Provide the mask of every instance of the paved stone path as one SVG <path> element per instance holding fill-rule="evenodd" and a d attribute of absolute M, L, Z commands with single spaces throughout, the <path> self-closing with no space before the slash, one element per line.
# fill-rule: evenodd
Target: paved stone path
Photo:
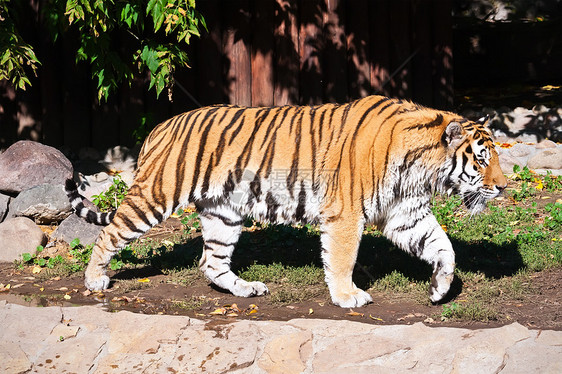
<path fill-rule="evenodd" d="M 562 373 L 562 331 L 530 330 L 516 323 L 499 328 L 475 330 L 451 328 L 431 328 L 419 322 L 413 325 L 379 326 L 347 321 L 300 319 L 283 322 L 263 321 L 216 321 L 206 322 L 183 316 L 145 315 L 126 312 L 108 313 L 97 307 L 87 306 L 68 308 L 57 307 L 35 308 L 6 303 L 2 301 L 0 305 L 0 373 L 107 373 L 323 373 L 546 373 Z"/>

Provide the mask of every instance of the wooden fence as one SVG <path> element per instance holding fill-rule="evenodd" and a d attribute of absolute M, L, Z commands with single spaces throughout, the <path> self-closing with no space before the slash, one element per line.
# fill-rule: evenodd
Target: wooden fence
<path fill-rule="evenodd" d="M 57 146 L 67 145 L 74 149 L 85 146 L 101 148 L 118 144 L 131 145 L 133 141 L 131 134 L 138 126 L 141 116 L 153 124 L 178 113 L 203 105 L 219 103 L 254 105 L 314 104 L 326 102 L 344 102 L 371 94 L 381 94 L 412 99 L 420 103 L 438 108 L 450 108 L 453 96 L 451 0 L 198 0 L 196 4 L 207 20 L 208 32 L 199 40 L 194 40 L 190 46 L 191 68 L 177 72 L 173 101 L 169 102 L 164 92 L 157 101 L 153 91 L 146 93 L 147 79 L 139 79 L 130 87 L 124 87 L 106 103 L 99 105 L 95 99 L 95 88 L 85 64 L 75 65 L 76 38 L 69 35 L 53 46 L 41 25 L 40 7 L 44 0 L 32 0 L 30 10 L 37 20 L 37 26 L 28 29 L 24 38 L 33 42 L 42 64 L 38 78 L 33 81 L 33 87 L 24 93 L 15 93 L 5 84 L 0 92 L 0 147 L 4 148 L 18 139 L 26 138 Z"/>

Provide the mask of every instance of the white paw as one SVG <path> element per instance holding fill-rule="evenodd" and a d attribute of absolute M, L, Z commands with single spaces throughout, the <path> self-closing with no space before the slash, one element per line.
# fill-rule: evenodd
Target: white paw
<path fill-rule="evenodd" d="M 431 302 L 436 303 L 443 299 L 443 298 L 447 293 L 449 289 L 449 288 L 448 284 L 447 287 L 438 287 L 436 288 L 432 286 L 430 287 L 429 296 Z"/>
<path fill-rule="evenodd" d="M 359 307 L 367 304 L 373 301 L 372 297 L 366 292 L 358 288 L 352 292 L 343 294 L 336 295 L 332 295 L 332 300 L 334 304 L 344 308 L 350 308 Z"/>
<path fill-rule="evenodd" d="M 96 278 L 91 278 L 86 275 L 85 280 L 85 284 L 86 288 L 92 291 L 101 291 L 106 289 L 109 287 L 110 279 L 107 275 L 103 275 Z"/>
<path fill-rule="evenodd" d="M 267 287 L 264 283 L 260 282 L 247 282 L 240 279 L 236 283 L 236 285 L 232 292 L 235 296 L 244 297 L 261 296 L 270 292 Z"/>

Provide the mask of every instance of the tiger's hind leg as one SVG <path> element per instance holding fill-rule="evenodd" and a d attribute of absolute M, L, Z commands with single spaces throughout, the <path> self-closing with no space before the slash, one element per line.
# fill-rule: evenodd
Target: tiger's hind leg
<path fill-rule="evenodd" d="M 432 265 L 433 271 L 429 292 L 430 300 L 435 303 L 443 299 L 449 290 L 454 277 L 455 263 L 455 255 L 450 240 L 431 212 L 428 204 L 421 204 L 413 198 L 412 201 L 406 201 L 392 209 L 383 231 L 386 237 L 393 241 L 400 248 Z"/>
<path fill-rule="evenodd" d="M 110 224 L 103 229 L 94 246 L 90 260 L 85 273 L 85 285 L 89 290 L 100 291 L 109 287 L 110 280 L 106 273 L 106 268 L 112 257 L 133 240 L 139 237 L 155 225 L 161 222 L 165 218 L 155 209 L 150 209 L 145 207 L 146 204 L 145 199 L 133 193 L 135 189 L 132 186 L 130 192 L 117 210 L 115 215 Z"/>
<path fill-rule="evenodd" d="M 331 222 L 321 224 L 320 228 L 321 234 L 320 238 L 322 246 L 322 258 L 324 265 L 325 279 L 329 289 L 332 301 L 334 304 L 345 308 L 358 307 L 366 304 L 372 302 L 372 297 L 366 292 L 357 287 L 353 282 L 352 277 L 353 270 L 355 265 L 362 233 L 364 228 L 364 221 L 352 216 L 350 217 L 343 217 Z"/>
<path fill-rule="evenodd" d="M 268 289 L 265 284 L 258 282 L 248 282 L 240 278 L 233 273 L 230 268 L 231 257 L 242 230 L 243 222 L 243 217 L 231 208 L 220 205 L 218 206 L 197 207 L 200 211 L 200 218 L 204 243 L 203 253 L 200 262 L 199 267 L 204 273 L 207 279 L 219 287 L 230 291 L 233 295 L 242 297 L 259 296 L 268 293 Z"/>

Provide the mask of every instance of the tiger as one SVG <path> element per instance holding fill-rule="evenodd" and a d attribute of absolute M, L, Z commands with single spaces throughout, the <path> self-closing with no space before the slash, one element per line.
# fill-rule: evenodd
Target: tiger
<path fill-rule="evenodd" d="M 240 297 L 260 296 L 269 293 L 265 283 L 244 281 L 231 270 L 231 258 L 247 217 L 273 224 L 317 224 L 320 233 L 321 255 L 325 278 L 333 304 L 346 308 L 362 306 L 373 301 L 372 297 L 354 284 L 352 278 L 362 234 L 366 225 L 373 225 L 396 246 L 431 265 L 433 271 L 429 288 L 429 299 L 436 304 L 447 294 L 454 276 L 455 254 L 447 235 L 432 213 L 431 200 L 435 193 L 458 194 L 471 215 L 483 211 L 488 201 L 498 196 L 507 186 L 490 133 L 483 120 L 472 121 L 451 112 L 432 109 L 409 101 L 381 96 L 370 96 L 343 104 L 330 103 L 312 106 L 246 107 L 225 104 L 200 108 L 178 115 L 159 124 L 146 138 L 139 153 L 135 179 L 120 206 L 110 213 L 99 213 L 86 208 L 74 180 L 68 180 L 65 189 L 75 212 L 89 222 L 105 225 L 96 242 L 85 275 L 85 287 L 95 291 L 106 289 L 111 282 L 105 270 L 112 257 L 123 247 L 166 219 L 179 208 L 193 204 L 199 213 L 203 247 L 198 267 L 211 283 Z"/>

